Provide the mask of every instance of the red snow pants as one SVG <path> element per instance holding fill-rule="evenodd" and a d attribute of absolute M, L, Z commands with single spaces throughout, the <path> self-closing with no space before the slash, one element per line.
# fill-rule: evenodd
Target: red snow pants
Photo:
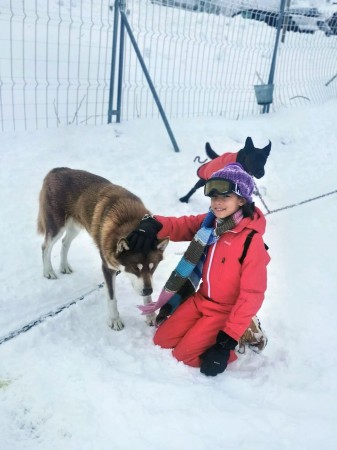
<path fill-rule="evenodd" d="M 185 364 L 194 367 L 200 367 L 201 364 L 200 355 L 206 350 L 216 343 L 216 338 L 219 331 L 223 329 L 229 314 L 228 312 L 219 311 L 219 304 L 213 302 L 204 298 L 197 294 L 189 298 L 164 322 L 160 325 L 155 334 L 153 340 L 155 344 L 167 349 L 172 348 L 172 354 L 178 361 L 182 361 Z M 238 358 L 235 353 L 231 351 L 229 362 L 232 362 Z"/>

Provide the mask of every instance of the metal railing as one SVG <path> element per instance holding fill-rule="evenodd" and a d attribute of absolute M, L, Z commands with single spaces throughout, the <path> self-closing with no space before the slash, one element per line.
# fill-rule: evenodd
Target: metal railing
<path fill-rule="evenodd" d="M 258 0 L 233 1 L 188 1 L 126 0 L 124 11 L 138 47 L 164 110 L 168 118 L 180 118 L 203 116 L 222 116 L 235 119 L 262 112 L 266 108 L 257 104 L 254 86 L 268 84 L 275 47 L 281 0 L 265 11 L 251 6 L 260 4 Z M 110 0 L 84 0 L 62 2 L 29 0 L 16 1 L 9 0 L 0 8 L 0 130 L 32 129 L 75 124 L 107 124 L 111 72 L 112 42 L 114 23 L 114 2 Z M 302 32 L 316 17 L 290 15 L 287 7 L 275 63 L 273 102 L 270 106 L 271 110 L 311 103 L 321 103 L 337 96 L 337 35 L 325 31 L 323 18 L 317 17 L 316 24 L 321 20 L 321 27 L 317 26 L 313 33 Z M 122 120 L 159 116 L 158 108 L 131 40 L 126 38 L 123 53 L 123 77 L 121 84 L 120 112 Z M 307 25 L 299 21 L 307 17 Z"/>
<path fill-rule="evenodd" d="M 1 92 L 0 125 L 1 129 L 25 129 L 85 123 L 96 124 L 106 122 L 106 107 L 108 99 L 111 53 L 112 20 L 113 16 L 108 0 L 70 2 L 38 1 L 25 0 L 18 2 L 9 0 L 8 8 L 2 7 L 0 17 L 1 66 L 0 85 Z"/>

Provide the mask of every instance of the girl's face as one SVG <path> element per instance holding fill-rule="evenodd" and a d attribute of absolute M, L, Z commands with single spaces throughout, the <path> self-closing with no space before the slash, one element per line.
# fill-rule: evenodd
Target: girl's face
<path fill-rule="evenodd" d="M 211 207 L 216 217 L 216 218 L 223 219 L 233 214 L 238 211 L 240 207 L 246 203 L 246 200 L 234 193 L 229 193 L 222 195 L 216 195 L 211 198 Z"/>

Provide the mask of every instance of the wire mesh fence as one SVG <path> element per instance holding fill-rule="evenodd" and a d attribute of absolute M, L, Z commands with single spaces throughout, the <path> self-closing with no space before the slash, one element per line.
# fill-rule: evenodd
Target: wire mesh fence
<path fill-rule="evenodd" d="M 1 63 L 1 103 L 0 120 L 2 129 L 26 129 L 62 125 L 85 123 L 101 123 L 106 120 L 106 109 L 110 70 L 112 25 L 111 20 L 112 14 L 108 0 L 68 2 L 45 0 L 8 1 L 1 9 L 0 21 Z"/>
<path fill-rule="evenodd" d="M 262 112 L 262 107 L 257 104 L 254 86 L 268 84 L 275 46 L 277 27 L 281 22 L 282 32 L 277 55 L 272 110 L 311 103 L 320 103 L 337 96 L 337 31 L 330 16 L 312 8 L 293 9 L 288 1 L 285 15 L 279 23 L 281 1 L 246 0 L 242 1 L 202 0 L 128 0 L 119 4 L 124 8 L 136 40 L 167 116 L 171 118 L 221 115 L 235 119 Z M 114 26 L 114 0 L 21 0 L 0 0 L 0 46 L 0 126 L 2 130 L 39 128 L 73 124 L 101 124 L 107 121 L 111 68 L 112 37 Z M 123 120 L 158 116 L 158 111 L 130 41 L 125 38 L 121 111 Z"/>
<path fill-rule="evenodd" d="M 262 108 L 256 102 L 254 86 L 268 84 L 276 36 L 276 29 L 280 11 L 280 2 L 238 1 L 176 1 L 152 0 L 152 6 L 145 9 L 137 0 L 129 0 L 130 22 L 167 114 L 171 117 L 184 117 L 221 115 L 235 119 L 251 114 L 258 114 Z M 275 85 L 272 109 L 276 110 L 285 105 L 289 106 L 307 103 L 320 103 L 337 96 L 337 83 L 328 83 L 337 72 L 337 38 L 326 34 L 324 27 L 325 17 L 312 7 L 305 10 L 289 9 L 283 20 L 281 41 L 278 54 L 274 81 Z M 124 114 L 127 118 L 156 114 L 156 110 L 134 56 L 127 45 L 126 55 L 128 59 L 126 64 L 129 82 L 124 91 Z"/>

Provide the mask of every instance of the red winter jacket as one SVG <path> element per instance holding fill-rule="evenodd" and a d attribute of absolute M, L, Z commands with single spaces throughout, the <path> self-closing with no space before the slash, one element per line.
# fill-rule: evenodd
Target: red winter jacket
<path fill-rule="evenodd" d="M 209 179 L 212 174 L 217 171 L 221 169 L 227 165 L 231 163 L 235 163 L 237 160 L 237 154 L 239 153 L 224 153 L 224 154 L 204 164 L 198 168 L 197 173 L 198 177 L 205 180 Z"/>
<path fill-rule="evenodd" d="M 267 286 L 267 272 L 266 267 L 271 259 L 265 248 L 262 236 L 265 230 L 266 222 L 262 212 L 256 207 L 253 219 L 244 217 L 235 228 L 224 233 L 215 244 L 209 246 L 205 262 L 203 267 L 201 283 L 195 296 L 203 301 L 214 301 L 215 309 L 227 317 L 222 330 L 238 341 L 250 324 L 251 319 L 258 311 L 262 304 Z M 158 234 L 159 239 L 169 236 L 172 241 L 191 241 L 207 214 L 194 216 L 166 217 L 156 215 L 155 218 L 164 226 Z M 256 230 L 251 242 L 246 256 L 242 264 L 238 261 L 242 254 L 245 240 L 251 230 Z"/>

